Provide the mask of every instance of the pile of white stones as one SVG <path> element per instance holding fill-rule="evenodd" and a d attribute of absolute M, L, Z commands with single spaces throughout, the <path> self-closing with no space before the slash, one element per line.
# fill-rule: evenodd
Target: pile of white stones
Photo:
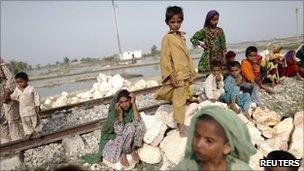
<path fill-rule="evenodd" d="M 100 73 L 97 77 L 97 82 L 95 82 L 90 90 L 79 93 L 72 93 L 70 94 L 66 92 L 62 92 L 60 96 L 51 96 L 46 99 L 42 104 L 42 109 L 45 109 L 58 107 L 81 102 L 105 97 L 113 95 L 119 90 L 124 88 L 130 91 L 133 91 L 151 87 L 158 86 L 159 84 L 158 82 L 154 80 L 150 80 L 146 81 L 142 79 L 136 82 L 132 83 L 129 81 L 124 79 L 118 74 L 111 76 Z"/>

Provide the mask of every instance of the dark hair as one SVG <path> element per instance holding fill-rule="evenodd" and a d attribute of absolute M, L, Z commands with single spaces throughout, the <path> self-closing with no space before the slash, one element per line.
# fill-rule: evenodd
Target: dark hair
<path fill-rule="evenodd" d="M 129 91 L 125 89 L 124 89 L 120 91 L 117 96 L 117 103 L 121 97 L 126 97 L 130 99 L 131 99 Z"/>
<path fill-rule="evenodd" d="M 166 13 L 166 17 L 165 21 L 168 25 L 169 20 L 175 15 L 179 15 L 181 20 L 183 21 L 184 19 L 183 13 L 183 9 L 181 7 L 175 6 L 169 6 L 168 8 L 167 6 Z"/>
<path fill-rule="evenodd" d="M 290 153 L 286 151 L 280 150 L 275 150 L 268 153 L 268 154 L 266 158 L 268 160 L 294 160 L 297 158 L 294 156 Z M 291 167 L 288 167 L 290 171 L 297 171 L 298 169 L 298 167 L 294 166 L 295 167 L 289 166 Z M 272 167 L 266 167 L 265 166 L 266 170 L 271 170 L 270 168 Z"/>
<path fill-rule="evenodd" d="M 24 72 L 19 72 L 15 75 L 15 79 L 19 78 L 20 79 L 24 79 L 22 80 L 28 81 L 28 75 Z"/>
<path fill-rule="evenodd" d="M 232 62 L 228 62 L 227 64 L 227 68 L 229 71 L 232 67 L 236 67 L 241 68 L 241 66 L 239 62 L 237 61 L 230 61 Z"/>
<path fill-rule="evenodd" d="M 249 46 L 246 50 L 245 56 L 248 57 L 248 55 L 252 52 L 257 52 L 258 51 L 256 47 L 254 46 Z"/>
<path fill-rule="evenodd" d="M 221 61 L 215 60 L 211 62 L 210 65 L 211 70 L 215 67 L 222 67 L 222 65 Z"/>
<path fill-rule="evenodd" d="M 70 164 L 71 165 L 62 166 L 55 168 L 54 171 L 84 171 L 84 169 L 83 169 L 79 166 L 78 165 L 74 165 Z"/>
<path fill-rule="evenodd" d="M 222 138 L 223 136 L 224 141 L 227 142 L 228 142 L 228 139 L 225 131 L 221 124 L 216 121 L 212 116 L 208 115 L 203 115 L 199 117 L 198 120 L 199 121 L 204 121 L 211 122 L 215 124 L 217 128 L 217 134 L 221 136 Z"/>

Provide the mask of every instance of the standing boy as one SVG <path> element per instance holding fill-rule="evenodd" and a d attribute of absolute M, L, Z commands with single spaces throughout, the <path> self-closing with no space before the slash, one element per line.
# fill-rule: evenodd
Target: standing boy
<path fill-rule="evenodd" d="M 173 105 L 174 117 L 180 132 L 180 136 L 187 136 L 187 128 L 184 123 L 185 117 L 185 113 L 186 101 L 191 98 L 189 93 L 189 87 L 195 79 L 196 73 L 194 65 L 185 41 L 184 34 L 186 33 L 179 31 L 179 30 L 183 21 L 183 13 L 182 8 L 175 6 L 171 7 L 171 6 L 166 9 L 166 18 L 165 23 L 169 26 L 170 30 L 164 37 L 162 41 L 161 55 L 160 60 L 160 64 L 162 76 L 162 82 L 164 85 L 161 89 L 156 92 L 156 100 L 162 100 L 171 101 Z"/>

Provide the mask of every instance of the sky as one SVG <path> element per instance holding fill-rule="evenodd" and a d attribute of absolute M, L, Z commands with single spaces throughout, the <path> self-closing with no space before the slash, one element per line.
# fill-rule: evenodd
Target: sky
<path fill-rule="evenodd" d="M 65 56 L 71 59 L 79 59 L 85 57 L 91 57 L 95 58 L 113 55 L 118 52 L 118 46 L 117 42 L 113 9 L 111 1 L 0 1 L 1 5 L 1 27 L 0 35 L 1 39 L 0 54 L 6 61 L 13 60 L 23 61 L 33 65 L 41 64 L 45 65 L 49 63 L 53 64 L 57 61 L 62 61 Z M 164 22 L 166 8 L 170 5 L 176 5 L 182 7 L 184 12 L 184 20 L 181 29 L 186 32 L 187 46 L 192 47 L 189 40 L 194 33 L 202 28 L 204 23 L 205 17 L 209 10 L 216 9 L 220 14 L 219 27 L 223 28 L 226 36 L 227 43 L 232 43 L 261 40 L 266 40 L 276 38 L 294 36 L 299 34 L 303 34 L 303 1 L 115 1 L 117 14 L 122 51 L 137 50 L 141 50 L 145 53 L 150 51 L 150 48 L 155 44 L 159 49 L 162 38 L 168 30 L 168 26 Z M 298 33 L 296 27 L 296 20 L 295 9 L 299 8 L 298 21 Z"/>

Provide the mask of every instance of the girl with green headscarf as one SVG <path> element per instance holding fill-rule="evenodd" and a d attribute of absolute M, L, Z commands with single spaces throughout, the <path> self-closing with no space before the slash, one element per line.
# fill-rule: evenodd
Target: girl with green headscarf
<path fill-rule="evenodd" d="M 220 108 L 216 106 L 208 106 L 199 110 L 196 115 L 192 118 L 184 158 L 180 163 L 173 168 L 173 170 L 245 170 L 252 170 L 248 164 L 251 155 L 255 154 L 256 150 L 251 142 L 247 128 L 245 124 L 233 111 Z"/>
<path fill-rule="evenodd" d="M 98 152 L 83 157 L 84 160 L 89 163 L 94 163 L 100 161 L 101 157 L 112 163 L 117 163 L 119 160 L 123 166 L 128 166 L 128 161 L 125 155 L 131 153 L 132 157 L 135 161 L 139 161 L 139 157 L 136 152 L 136 148 L 141 147 L 143 138 L 145 133 L 145 127 L 143 122 L 141 119 L 135 103 L 135 96 L 131 94 L 131 96 L 127 90 L 119 90 L 114 96 L 109 107 L 109 111 L 107 119 L 103 125 L 101 132 L 101 134 Z"/>

